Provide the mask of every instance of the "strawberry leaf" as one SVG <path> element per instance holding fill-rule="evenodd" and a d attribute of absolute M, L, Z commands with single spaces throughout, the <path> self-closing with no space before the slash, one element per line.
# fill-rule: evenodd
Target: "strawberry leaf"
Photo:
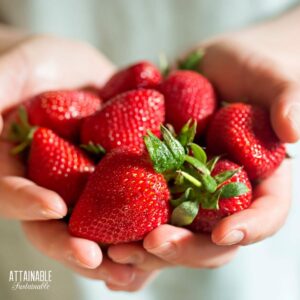
<path fill-rule="evenodd" d="M 164 142 L 154 135 L 149 131 L 147 136 L 144 137 L 144 141 L 153 164 L 154 169 L 159 173 L 162 173 L 173 169 L 177 167 L 177 163 L 172 153 Z"/>
<path fill-rule="evenodd" d="M 182 186 L 184 182 L 184 178 L 182 172 L 176 172 L 177 176 L 176 174 L 175 181 L 175 185 L 180 186 L 181 184 Z"/>
<path fill-rule="evenodd" d="M 190 198 L 192 198 L 193 193 L 193 189 L 189 187 L 189 188 L 186 189 L 186 190 L 179 198 L 175 199 L 171 199 L 170 202 L 173 207 L 177 207 L 178 206 L 182 203 L 186 201 L 190 200 Z"/>
<path fill-rule="evenodd" d="M 209 169 L 206 166 L 206 165 L 197 159 L 191 156 L 187 155 L 185 155 L 185 161 L 187 162 L 195 168 L 202 173 L 206 175 L 209 175 L 210 173 Z"/>
<path fill-rule="evenodd" d="M 186 70 L 190 70 L 199 71 L 199 65 L 204 55 L 204 51 L 202 49 L 198 49 L 190 54 L 185 60 L 179 63 L 179 69 Z"/>
<path fill-rule="evenodd" d="M 20 123 L 21 127 L 22 127 L 28 131 L 32 128 L 31 127 L 28 120 L 28 117 L 26 109 L 23 105 L 21 105 L 18 110 L 18 114 L 20 121 Z"/>
<path fill-rule="evenodd" d="M 173 225 L 180 226 L 185 226 L 191 224 L 197 215 L 199 210 L 199 204 L 196 202 L 188 201 L 182 203 L 174 209 L 171 218 L 171 222 Z"/>
<path fill-rule="evenodd" d="M 167 171 L 176 170 L 180 168 L 184 164 L 185 151 L 183 147 L 180 143 L 172 134 L 167 128 L 161 125 L 161 131 L 163 138 L 163 142 L 158 138 L 149 131 L 148 130 L 148 135 L 144 137 L 144 141 L 153 164 L 154 169 L 159 173 L 163 173 Z"/>
<path fill-rule="evenodd" d="M 219 209 L 219 201 L 221 194 L 221 190 L 219 190 L 214 193 L 208 198 L 206 198 L 200 199 L 201 207 L 205 209 L 215 209 L 215 210 Z M 206 199 L 204 202 L 203 199 Z M 206 197 L 208 196 L 206 195 L 205 195 Z"/>
<path fill-rule="evenodd" d="M 235 174 L 239 172 L 242 168 L 241 167 L 233 170 L 230 170 L 220 173 L 215 176 L 214 177 L 214 178 L 218 185 L 223 183 L 228 180 L 232 178 Z"/>
<path fill-rule="evenodd" d="M 197 187 L 201 187 L 202 185 L 202 183 L 197 179 L 188 173 L 181 170 L 178 170 L 177 173 L 183 177 L 183 178 L 191 183 L 195 186 Z"/>
<path fill-rule="evenodd" d="M 221 198 L 227 198 L 236 197 L 246 193 L 250 190 L 248 188 L 244 183 L 238 182 L 233 182 L 235 183 L 231 183 L 224 185 L 221 189 Z"/>
<path fill-rule="evenodd" d="M 216 164 L 221 157 L 222 156 L 217 156 L 215 157 L 214 157 L 210 160 L 207 162 L 206 167 L 210 170 L 208 171 L 212 172 Z"/>
<path fill-rule="evenodd" d="M 207 160 L 207 157 L 205 152 L 202 147 L 201 147 L 198 145 L 194 143 L 190 143 L 189 145 L 192 151 L 195 158 L 204 164 L 206 164 Z"/>
<path fill-rule="evenodd" d="M 161 131 L 163 138 L 164 141 L 167 146 L 172 154 L 173 154 L 174 159 L 177 161 L 177 168 L 181 167 L 184 161 L 185 153 L 185 151 L 183 147 L 180 142 L 176 139 L 168 129 L 162 125 L 161 126 Z"/>
<path fill-rule="evenodd" d="M 92 142 L 87 143 L 89 144 L 84 144 L 80 145 L 81 148 L 93 154 L 97 154 L 95 155 L 101 154 L 105 154 L 106 152 L 104 148 L 99 144 L 95 144 Z"/>
<path fill-rule="evenodd" d="M 206 174 L 200 175 L 200 180 L 203 185 L 203 186 L 206 191 L 210 193 L 214 193 L 215 192 L 217 188 L 217 184 L 213 177 L 209 175 Z"/>
<path fill-rule="evenodd" d="M 185 147 L 189 144 L 192 143 L 195 137 L 196 133 L 197 126 L 197 122 L 194 120 L 190 119 L 182 128 L 177 138 L 183 147 Z"/>
<path fill-rule="evenodd" d="M 8 137 L 10 141 L 14 142 L 18 142 L 22 143 L 28 139 L 28 136 L 33 127 L 29 125 L 28 119 L 27 112 L 24 106 L 20 106 L 18 109 L 18 121 L 11 124 L 9 133 Z"/>

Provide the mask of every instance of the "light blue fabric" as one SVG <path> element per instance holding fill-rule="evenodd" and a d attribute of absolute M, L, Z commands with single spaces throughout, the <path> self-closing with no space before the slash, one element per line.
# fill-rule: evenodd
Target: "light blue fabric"
<path fill-rule="evenodd" d="M 123 64 L 145 58 L 156 60 L 159 52 L 165 52 L 171 59 L 204 39 L 226 31 L 235 30 L 261 20 L 275 16 L 300 1 L 298 0 L 164 0 L 49 0 L 0 0 L 0 13 L 7 22 L 28 28 L 32 31 L 42 33 L 47 32 L 78 39 L 85 40 L 100 48 L 111 59 L 118 64 Z"/>
<path fill-rule="evenodd" d="M 300 160 L 294 160 L 294 202 L 287 223 L 277 235 L 261 243 L 242 248 L 235 260 L 223 268 L 214 270 L 194 270 L 181 268 L 166 270 L 144 290 L 134 294 L 109 292 L 101 282 L 84 279 L 73 274 L 62 266 L 43 256 L 29 245 L 16 222 L 0 220 L 0 233 L 1 237 L 0 250 L 0 299 L 28 300 L 68 299 L 79 300 L 86 299 L 90 300 L 107 299 L 133 300 L 137 299 L 192 300 L 296 300 L 300 300 L 300 215 L 299 192 Z M 250 24 L 277 15 L 298 1 L 278 0 L 192 0 L 187 1 L 177 0 L 58 0 L 0 0 L 0 18 L 11 24 L 25 27 L 34 32 L 47 32 L 88 41 L 100 49 L 111 59 L 119 65 L 144 58 L 156 60 L 158 52 L 163 51 L 172 58 L 204 39 L 226 31 L 239 29 Z M 49 269 L 53 271 L 53 282 L 50 292 L 11 292 L 8 280 L 9 269 Z"/>

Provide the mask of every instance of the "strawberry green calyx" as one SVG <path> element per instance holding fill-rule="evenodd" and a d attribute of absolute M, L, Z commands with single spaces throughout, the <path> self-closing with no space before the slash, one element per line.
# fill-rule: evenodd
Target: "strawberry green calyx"
<path fill-rule="evenodd" d="M 106 151 L 100 144 L 96 144 L 90 141 L 88 144 L 81 144 L 80 147 L 88 152 L 92 154 L 97 155 L 105 154 L 106 152 Z"/>
<path fill-rule="evenodd" d="M 159 173 L 163 173 L 169 171 L 177 170 L 183 165 L 185 157 L 185 149 L 181 144 L 171 133 L 167 128 L 161 125 L 161 131 L 163 138 L 163 142 L 148 130 L 148 135 L 144 137 L 144 141 L 153 164 L 154 169 Z"/>
<path fill-rule="evenodd" d="M 190 143 L 192 143 L 195 138 L 196 133 L 197 129 L 197 122 L 194 120 L 190 119 L 182 128 L 177 138 L 183 147 L 187 147 Z"/>
<path fill-rule="evenodd" d="M 243 182 L 227 182 L 234 176 L 241 171 L 241 167 L 232 170 L 228 170 L 213 176 L 212 172 L 219 160 L 220 156 L 207 160 L 207 156 L 203 148 L 193 142 L 196 130 L 196 126 L 195 122 L 190 121 L 183 126 L 183 128 L 176 138 L 165 126 L 161 125 L 162 141 L 150 132 L 144 139 L 151 161 L 156 172 L 163 174 L 169 183 L 171 195 L 170 203 L 174 208 L 171 219 L 171 224 L 179 226 L 186 226 L 192 223 L 198 213 L 200 208 L 218 210 L 219 208 L 219 200 L 225 198 L 230 198 L 239 196 L 248 192 L 248 188 Z"/>
<path fill-rule="evenodd" d="M 199 72 L 199 66 L 203 58 L 205 53 L 203 49 L 197 49 L 197 50 L 189 54 L 184 60 L 179 62 L 178 67 L 179 69 L 184 70 L 191 70 Z"/>
<path fill-rule="evenodd" d="M 33 136 L 35 132 L 38 127 L 34 126 L 31 126 L 29 123 L 27 114 L 26 110 L 24 106 L 20 106 L 18 112 L 18 118 L 19 118 L 18 122 L 16 122 L 12 123 L 10 130 L 9 136 L 9 140 L 15 143 L 19 143 L 18 145 L 11 150 L 11 153 L 15 155 L 20 153 L 26 149 L 30 144 L 32 140 Z"/>
<path fill-rule="evenodd" d="M 164 78 L 167 77 L 170 72 L 170 66 L 169 62 L 165 53 L 161 53 L 158 55 L 159 65 L 159 69 L 161 73 Z"/>

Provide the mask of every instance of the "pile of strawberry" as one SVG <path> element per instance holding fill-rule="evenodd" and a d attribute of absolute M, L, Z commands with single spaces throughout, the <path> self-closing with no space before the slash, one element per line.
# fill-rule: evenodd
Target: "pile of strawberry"
<path fill-rule="evenodd" d="M 184 226 L 195 232 L 210 232 L 220 219 L 249 207 L 252 200 L 252 184 L 267 177 L 278 167 L 285 157 L 285 149 L 271 129 L 268 112 L 262 108 L 242 103 L 220 105 L 217 100 L 213 86 L 205 77 L 192 70 L 174 70 L 164 78 L 156 67 L 148 62 L 139 62 L 116 73 L 100 91 L 82 90 L 71 90 L 45 92 L 28 101 L 20 108 L 17 120 L 11 127 L 11 140 L 18 144 L 14 149 L 14 153 L 22 152 L 26 162 L 27 177 L 39 185 L 57 192 L 64 200 L 70 209 L 69 230 L 72 235 L 89 239 L 104 244 L 114 244 L 141 240 L 149 232 L 161 224 L 168 223 L 178 226 Z"/>

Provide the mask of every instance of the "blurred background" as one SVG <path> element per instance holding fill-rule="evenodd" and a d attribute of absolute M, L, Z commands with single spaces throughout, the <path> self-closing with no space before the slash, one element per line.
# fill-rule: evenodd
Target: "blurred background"
<path fill-rule="evenodd" d="M 6 23 L 23 28 L 33 33 L 48 33 L 86 41 L 97 47 L 113 61 L 118 65 L 123 65 L 141 59 L 148 59 L 156 61 L 159 53 L 163 52 L 172 59 L 201 41 L 221 33 L 236 30 L 251 24 L 276 16 L 299 2 L 299 0 L 215 0 L 191 0 L 187 1 L 177 0 L 153 0 L 149 1 L 133 0 L 128 1 L 120 0 L 0 0 L 0 20 Z"/>
<path fill-rule="evenodd" d="M 84 279 L 72 273 L 57 263 L 43 256 L 26 241 L 17 222 L 0 220 L 1 235 L 0 250 L 0 299 L 32 299 L 86 299 L 90 300 L 109 299 L 143 299 L 188 300 L 192 299 L 219 300 L 251 300 L 255 299 L 290 300 L 300 299 L 300 245 L 299 222 L 300 211 L 299 196 L 299 177 L 300 161 L 297 155 L 297 144 L 290 148 L 290 152 L 294 157 L 294 197 L 293 206 L 286 224 L 279 233 L 264 242 L 241 248 L 235 260 L 224 267 L 214 270 L 195 270 L 180 268 L 163 271 L 159 277 L 144 290 L 134 294 L 109 292 L 102 282 Z M 154 0 L 148 1 L 132 0 L 128 1 L 122 0 L 0 0 L 0 20 L 6 24 L 19 27 L 31 33 L 48 33 L 81 40 L 91 43 L 118 65 L 123 65 L 142 59 L 149 59 L 155 62 L 159 53 L 163 52 L 171 59 L 205 39 L 211 38 L 219 34 L 236 30 L 254 23 L 271 18 L 285 11 L 300 1 L 293 0 L 214 0 L 191 0 L 187 1 L 177 0 Z M 27 270 L 44 269 L 53 271 L 53 282 L 49 291 L 11 291 L 8 276 L 9 270 Z"/>

